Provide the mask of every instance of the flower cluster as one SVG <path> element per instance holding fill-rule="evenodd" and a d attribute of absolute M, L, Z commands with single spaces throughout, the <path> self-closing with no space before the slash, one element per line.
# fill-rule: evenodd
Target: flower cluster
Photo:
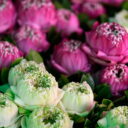
<path fill-rule="evenodd" d="M 127 102 L 128 98 L 128 0 L 0 0 L 0 128 L 128 128 L 128 106 Z"/>

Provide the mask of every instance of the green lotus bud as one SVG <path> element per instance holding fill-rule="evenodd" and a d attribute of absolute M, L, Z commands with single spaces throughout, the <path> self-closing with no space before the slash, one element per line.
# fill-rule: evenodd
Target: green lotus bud
<path fill-rule="evenodd" d="M 67 113 L 66 113 L 57 107 L 52 107 L 46 106 L 48 107 L 44 107 L 36 109 L 31 113 L 29 117 L 24 118 L 24 122 L 23 120 L 24 123 L 22 123 L 22 128 L 71 128 L 73 127 L 73 123 L 68 116 Z"/>
<path fill-rule="evenodd" d="M 18 111 L 18 107 L 11 101 L 5 97 L 6 96 L 1 93 L 0 94 L 0 128 L 3 127 L 1 128 L 5 127 L 3 128 L 8 127 L 9 128 L 10 126 L 14 124 L 17 120 Z"/>
<path fill-rule="evenodd" d="M 46 70 L 43 63 L 39 64 L 35 63 L 37 62 L 31 61 L 22 60 L 21 63 L 12 68 L 11 69 L 9 73 L 9 77 L 8 80 L 10 85 L 15 85 L 13 86 L 17 85 L 17 82 L 23 78 L 24 74 L 29 73 L 41 71 L 39 72 L 45 72 Z"/>
<path fill-rule="evenodd" d="M 23 79 L 18 82 L 17 86 L 11 86 L 11 88 L 13 92 L 15 95 L 15 102 L 20 105 L 26 107 L 42 106 L 49 105 L 55 105 L 59 102 L 63 95 L 63 91 L 62 90 L 58 88 L 58 84 L 55 79 L 55 77 L 48 73 L 34 72 L 36 73 L 25 74 Z"/>
<path fill-rule="evenodd" d="M 94 100 L 94 96 L 91 88 L 86 82 L 82 83 L 76 83 L 72 82 L 68 84 L 63 87 L 63 89 L 65 92 L 65 93 L 62 99 L 62 104 L 63 104 L 66 111 L 70 114 L 80 114 L 85 113 L 86 116 L 90 111 L 91 111 L 95 104 Z"/>
<path fill-rule="evenodd" d="M 117 107 L 108 112 L 104 118 L 99 120 L 98 123 L 98 128 L 128 128 L 128 106 L 120 106 L 118 107 Z"/>
<path fill-rule="evenodd" d="M 128 11 L 127 10 L 124 10 L 120 11 L 120 12 L 116 14 L 115 18 L 118 23 L 121 24 L 128 32 Z"/>

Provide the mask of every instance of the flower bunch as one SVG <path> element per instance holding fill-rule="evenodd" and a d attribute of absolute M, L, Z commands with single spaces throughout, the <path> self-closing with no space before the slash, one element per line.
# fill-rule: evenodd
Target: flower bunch
<path fill-rule="evenodd" d="M 0 128 L 128 128 L 128 57 L 128 0 L 0 0 Z"/>

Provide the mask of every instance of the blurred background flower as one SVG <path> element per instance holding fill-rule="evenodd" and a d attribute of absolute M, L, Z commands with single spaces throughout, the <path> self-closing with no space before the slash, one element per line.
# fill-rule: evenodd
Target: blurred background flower
<path fill-rule="evenodd" d="M 21 25 L 30 25 L 39 29 L 42 29 L 44 31 L 48 31 L 50 28 L 51 27 L 55 25 L 57 21 L 57 19 L 56 12 L 57 14 L 55 7 L 53 3 L 48 1 L 47 3 L 47 1 L 35 0 L 25 0 L 23 1 L 19 1 L 17 6 L 19 6 L 18 11 L 18 23 Z"/>
<path fill-rule="evenodd" d="M 1 0 L 0 3 L 0 33 L 2 33 L 10 29 L 13 29 L 11 28 L 15 25 L 17 12 L 16 11 L 14 6 L 11 0 Z"/>
<path fill-rule="evenodd" d="M 127 31 L 128 31 L 128 11 L 127 10 L 123 10 L 119 12 L 115 15 L 116 22 L 117 21 L 120 25 L 124 26 Z"/>
<path fill-rule="evenodd" d="M 27 54 L 32 50 L 34 50 L 38 52 L 46 51 L 49 47 L 50 45 L 47 40 L 46 38 L 46 34 L 39 29 L 31 27 L 32 26 L 24 25 L 26 26 L 22 26 L 13 34 L 17 45 L 21 51 L 22 50 L 25 54 Z"/>
<path fill-rule="evenodd" d="M 19 58 L 23 56 L 23 54 L 17 47 L 10 43 L 5 41 L 0 41 L 0 69 L 7 67 L 9 67 L 12 62 Z"/>
<path fill-rule="evenodd" d="M 80 28 L 80 24 L 79 20 L 75 14 L 69 10 L 63 9 L 59 9 L 57 12 L 57 21 L 56 28 L 58 32 L 62 32 L 62 34 L 67 35 L 69 35 L 76 32 L 76 33 L 81 34 L 82 33 L 82 29 Z"/>

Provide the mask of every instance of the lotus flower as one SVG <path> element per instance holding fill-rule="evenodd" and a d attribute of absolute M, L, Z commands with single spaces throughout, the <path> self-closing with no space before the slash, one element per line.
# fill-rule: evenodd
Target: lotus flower
<path fill-rule="evenodd" d="M 86 35 L 87 44 L 85 44 L 83 45 L 83 49 L 85 52 L 93 61 L 102 65 L 112 65 L 118 63 L 127 63 L 128 61 L 128 32 L 120 25 L 116 23 L 104 23 L 95 28 L 90 32 L 87 32 Z"/>
<path fill-rule="evenodd" d="M 116 14 L 115 18 L 118 23 L 126 28 L 127 32 L 128 30 L 128 11 L 127 10 L 124 10 L 120 11 L 120 12 Z"/>
<path fill-rule="evenodd" d="M 76 83 L 72 82 L 68 84 L 63 87 L 64 92 L 65 91 L 64 95 L 62 99 L 62 103 L 66 111 L 70 114 L 78 114 L 78 115 L 82 114 L 82 115 L 84 114 L 85 116 L 89 114 L 89 113 L 93 108 L 95 104 L 94 100 L 94 96 L 90 86 L 85 82 L 83 83 Z"/>
<path fill-rule="evenodd" d="M 97 2 L 87 2 L 81 5 L 83 6 L 79 7 L 81 8 L 81 12 L 85 13 L 86 14 L 91 18 L 96 18 L 104 14 L 105 14 L 106 11 L 102 4 L 101 4 Z"/>
<path fill-rule="evenodd" d="M 128 89 L 128 67 L 126 65 L 122 64 L 116 64 L 118 65 L 113 65 L 106 68 L 102 71 L 100 79 L 102 83 L 106 83 L 109 84 L 113 95 L 116 96 L 122 95 L 121 94 L 122 92 Z"/>
<path fill-rule="evenodd" d="M 98 125 L 99 127 L 97 128 L 127 128 L 128 124 L 128 106 L 121 106 L 117 107 L 108 112 L 106 116 L 102 119 L 98 121 Z"/>
<path fill-rule="evenodd" d="M 19 9 L 18 13 L 19 11 L 18 23 L 21 25 L 30 25 L 39 29 L 41 28 L 44 31 L 48 31 L 50 27 L 54 26 L 55 25 L 57 21 L 56 14 L 56 10 L 53 4 L 51 3 L 53 2 L 38 0 L 22 0 L 24 1 L 19 1 L 18 5 L 19 7 Z"/>
<path fill-rule="evenodd" d="M 40 31 L 39 29 L 31 27 L 32 26 L 24 26 L 20 27 L 18 31 L 17 30 L 15 34 L 14 34 L 16 42 L 19 48 L 20 49 L 26 54 L 27 54 L 31 51 L 29 50 L 34 50 L 39 52 L 46 51 L 49 47 L 50 45 L 46 39 L 46 34 Z"/>
<path fill-rule="evenodd" d="M 11 0 L 1 0 L 0 3 L 0 33 L 2 33 L 9 29 L 10 29 L 14 26 L 16 18 L 16 13 L 13 3 L 12 4 Z"/>
<path fill-rule="evenodd" d="M 77 4 L 82 4 L 86 2 L 93 2 L 91 3 L 95 2 L 98 2 L 102 0 L 71 0 L 72 3 Z"/>
<path fill-rule="evenodd" d="M 6 98 L 6 96 L 1 93 L 0 94 L 0 127 L 3 128 L 14 128 L 14 127 L 13 127 L 18 118 L 17 119 L 18 115 L 18 108 L 13 102 Z M 15 128 L 18 128 L 16 126 Z"/>
<path fill-rule="evenodd" d="M 68 10 L 64 9 L 60 9 L 59 11 L 58 9 L 57 16 L 57 20 L 58 18 L 56 26 L 57 27 L 57 31 L 60 32 L 61 32 L 65 35 L 69 35 L 76 32 L 76 33 L 81 34 L 82 30 L 80 27 L 80 24 L 78 19 L 76 15 L 72 12 Z"/>
<path fill-rule="evenodd" d="M 46 71 L 45 67 L 43 63 L 37 64 L 36 62 L 32 61 L 26 61 L 25 59 L 23 60 L 19 63 L 19 64 L 14 67 L 11 68 L 9 72 L 8 80 L 10 85 L 12 86 L 16 86 L 18 82 L 22 79 L 23 79 L 24 75 L 27 74 L 35 72 L 39 72 L 39 71 L 43 73 L 43 72 L 47 72 Z"/>
<path fill-rule="evenodd" d="M 22 57 L 23 55 L 21 51 L 16 47 L 12 44 L 11 44 L 8 42 L 4 41 L 0 41 L 0 69 L 7 67 L 9 67 L 11 63 L 17 59 L 18 58 Z"/>
<path fill-rule="evenodd" d="M 124 1 L 125 0 L 101 0 L 101 2 L 109 5 L 116 6 L 120 6 Z"/>
<path fill-rule="evenodd" d="M 71 75 L 79 71 L 81 71 L 86 72 L 90 70 L 90 63 L 89 65 L 88 60 L 86 56 L 82 50 L 81 49 L 81 43 L 80 41 L 72 40 L 68 40 L 66 39 L 61 42 L 63 43 L 61 43 L 56 46 L 55 47 L 53 55 L 51 57 L 51 62 L 53 66 L 54 67 L 59 71 L 63 73 L 63 74 L 70 75 Z"/>
<path fill-rule="evenodd" d="M 58 84 L 53 76 L 47 72 L 43 73 L 45 72 L 38 71 L 38 72 L 29 73 L 25 74 L 24 75 L 23 79 L 19 80 L 17 84 L 17 86 L 11 86 L 11 89 L 14 95 L 15 95 L 15 99 L 14 100 L 18 105 L 30 110 L 32 110 L 41 106 L 49 105 L 53 105 L 54 106 L 58 104 L 58 103 L 61 99 L 63 95 L 63 91 L 62 90 L 58 88 Z"/>
<path fill-rule="evenodd" d="M 29 117 L 24 118 L 22 122 L 23 122 L 22 124 L 22 128 L 73 128 L 73 123 L 68 116 L 67 113 L 66 113 L 60 109 L 56 107 L 48 106 L 42 108 L 36 109 L 31 113 Z"/>

